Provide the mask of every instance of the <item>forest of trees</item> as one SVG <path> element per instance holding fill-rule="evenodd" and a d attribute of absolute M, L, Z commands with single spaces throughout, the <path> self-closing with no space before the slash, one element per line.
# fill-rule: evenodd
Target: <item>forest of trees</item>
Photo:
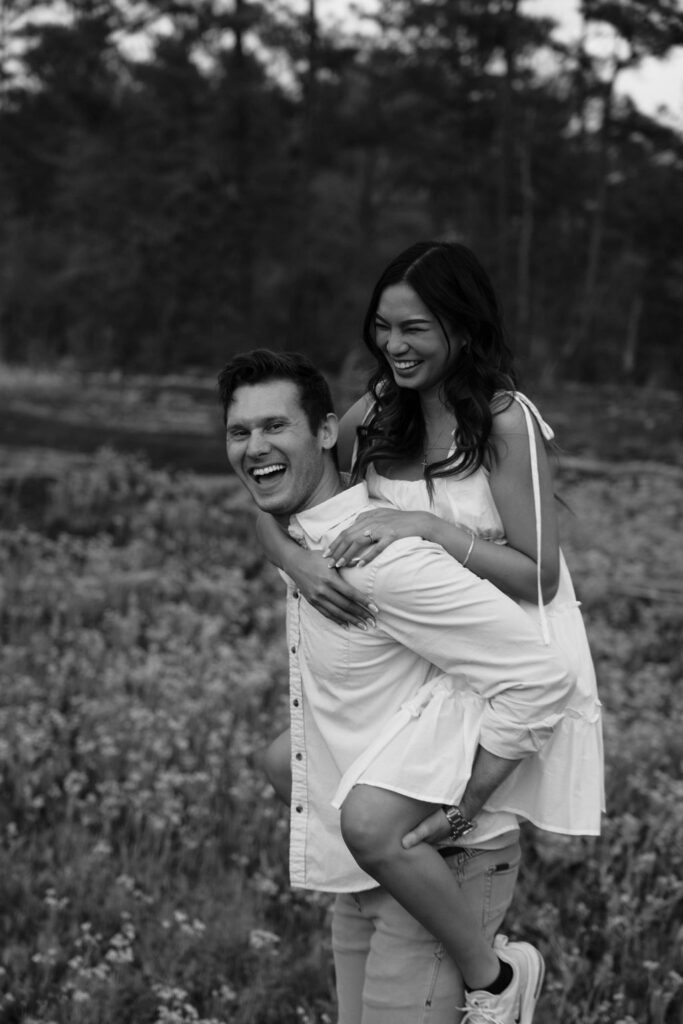
<path fill-rule="evenodd" d="M 580 6 L 586 31 L 598 20 L 612 27 L 614 49 L 596 57 L 582 35 L 565 46 L 551 39 L 552 22 L 528 15 L 518 0 L 381 0 L 368 11 L 363 32 L 351 21 L 324 22 L 313 0 L 63 0 L 5 0 L 0 25 L 0 360 L 44 365 L 66 360 L 76 366 L 156 372 L 219 366 L 232 351 L 259 345 L 306 350 L 327 370 L 338 371 L 358 345 L 361 319 L 372 283 L 389 257 L 418 238 L 446 236 L 473 246 L 499 288 L 517 351 L 545 377 L 683 387 L 683 134 L 640 112 L 619 90 L 620 74 L 651 56 L 664 57 L 683 42 L 683 5 L 677 0 L 583 0 Z"/>

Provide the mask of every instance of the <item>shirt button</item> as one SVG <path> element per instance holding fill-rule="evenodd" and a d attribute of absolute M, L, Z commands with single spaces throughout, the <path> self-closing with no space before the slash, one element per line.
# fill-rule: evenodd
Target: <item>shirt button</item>
<path fill-rule="evenodd" d="M 299 707 L 299 700 L 295 698 L 293 701 L 293 706 L 295 707 Z"/>
<path fill-rule="evenodd" d="M 301 761 L 303 756 L 301 752 L 297 752 L 295 756 L 295 757 L 297 761 Z"/>
<path fill-rule="evenodd" d="M 298 590 L 294 590 L 292 595 L 294 599 L 298 599 L 300 595 Z"/>
<path fill-rule="evenodd" d="M 290 650 L 292 654 L 295 654 L 296 652 L 296 646 L 291 646 Z"/>
<path fill-rule="evenodd" d="M 296 807 L 296 811 L 297 813 L 301 813 L 303 810 L 303 806 L 301 805 L 297 805 Z"/>

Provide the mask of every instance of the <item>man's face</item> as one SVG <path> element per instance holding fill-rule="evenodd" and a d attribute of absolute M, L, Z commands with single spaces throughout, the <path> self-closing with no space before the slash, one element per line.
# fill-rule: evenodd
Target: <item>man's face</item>
<path fill-rule="evenodd" d="M 229 463 L 259 508 L 280 518 L 284 518 L 324 501 L 337 490 L 338 477 L 331 460 L 326 454 L 336 443 L 336 418 L 331 414 L 316 433 L 312 433 L 307 417 L 300 403 L 298 388 L 293 382 L 276 380 L 237 388 L 227 411 L 226 434 L 226 447 Z"/>

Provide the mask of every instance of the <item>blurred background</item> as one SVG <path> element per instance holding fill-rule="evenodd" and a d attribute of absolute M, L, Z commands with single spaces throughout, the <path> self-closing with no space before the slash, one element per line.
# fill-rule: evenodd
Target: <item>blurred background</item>
<path fill-rule="evenodd" d="M 0 112 L 0 357 L 7 362 L 163 373 L 219 366 L 235 350 L 262 345 L 307 351 L 327 370 L 338 372 L 358 343 L 361 319 L 372 284 L 388 258 L 413 241 L 430 236 L 464 241 L 477 252 L 499 288 L 522 365 L 536 378 L 683 385 L 683 74 L 683 13 L 673 0 L 390 0 L 51 0 L 5 0 L 2 15 L 2 106 Z"/>

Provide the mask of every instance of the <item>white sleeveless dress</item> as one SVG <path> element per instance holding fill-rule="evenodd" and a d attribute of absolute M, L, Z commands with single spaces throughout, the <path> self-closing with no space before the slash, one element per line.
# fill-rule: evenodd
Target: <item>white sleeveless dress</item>
<path fill-rule="evenodd" d="M 544 641 L 557 648 L 578 679 L 576 689 L 565 716 L 547 744 L 537 753 L 525 759 L 487 801 L 488 810 L 512 812 L 544 830 L 570 835 L 598 835 L 604 808 L 604 765 L 601 714 L 594 669 L 584 625 L 565 560 L 560 552 L 560 575 L 557 595 L 545 607 L 540 597 L 540 572 L 539 568 L 539 603 L 520 601 L 520 605 L 537 624 Z M 458 803 L 469 777 L 483 708 L 477 697 L 465 694 L 441 674 L 436 674 L 433 683 L 421 687 L 414 700 L 403 706 L 376 742 L 347 772 L 333 802 L 339 807 L 352 785 L 360 782 L 376 785 L 437 803 Z M 466 478 L 438 477 L 433 480 L 434 492 L 431 502 L 424 480 L 408 481 L 383 477 L 371 467 L 366 475 L 370 495 L 405 511 L 428 511 L 473 532 L 479 539 L 506 544 L 503 526 L 490 489 L 487 470 L 481 468 Z M 537 524 L 537 548 L 540 553 L 540 496 L 532 415 L 546 440 L 555 436 L 533 404 L 521 393 L 513 396 L 524 411 L 529 435 Z"/>

